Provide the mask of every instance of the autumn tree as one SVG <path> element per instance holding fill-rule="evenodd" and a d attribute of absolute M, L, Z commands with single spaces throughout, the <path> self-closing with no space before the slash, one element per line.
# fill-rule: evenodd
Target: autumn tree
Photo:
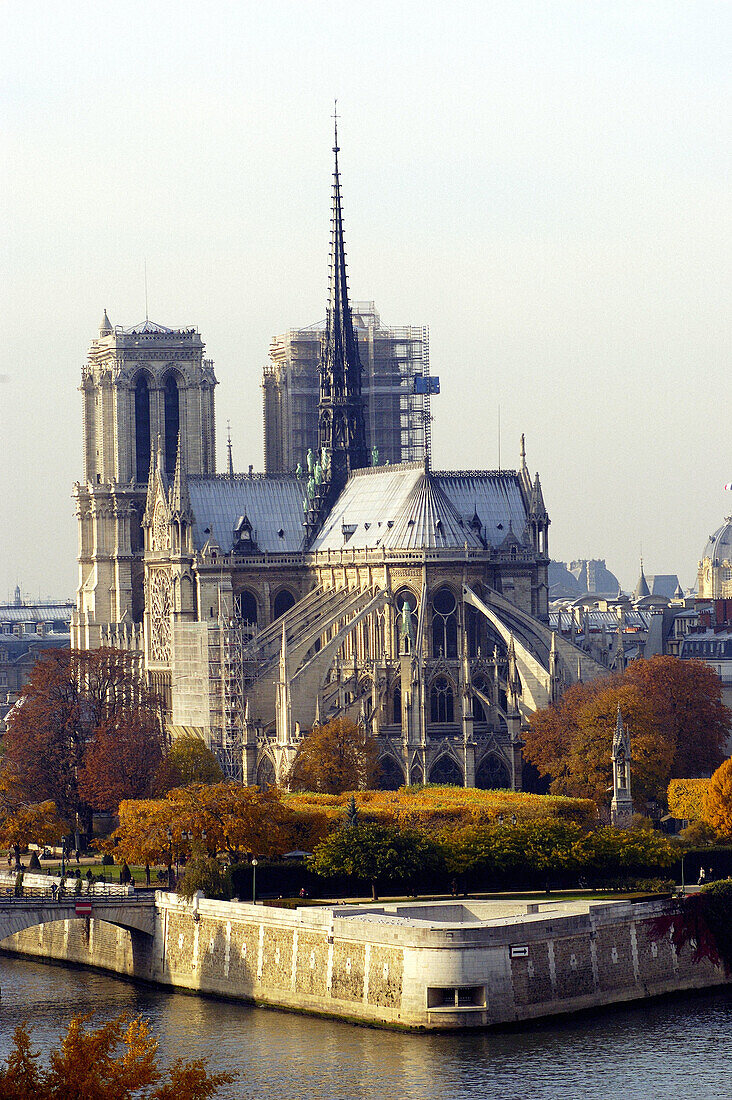
<path fill-rule="evenodd" d="M 79 776 L 83 775 L 86 755 L 96 739 L 120 730 L 134 715 L 137 726 L 154 730 L 159 720 L 158 700 L 145 688 L 140 675 L 138 659 L 133 654 L 109 648 L 95 650 L 46 650 L 36 663 L 16 705 L 9 714 L 4 742 L 6 759 L 13 768 L 28 801 L 54 800 L 62 816 L 72 825 L 79 821 L 87 833 L 91 832 L 92 806 L 80 789 Z"/>
<path fill-rule="evenodd" d="M 78 1015 L 72 1019 L 58 1047 L 51 1051 L 48 1068 L 41 1065 L 41 1051 L 33 1051 L 28 1025 L 22 1024 L 15 1029 L 11 1051 L 4 1065 L 0 1065 L 0 1096 L 8 1100 L 127 1100 L 211 1100 L 222 1086 L 235 1080 L 233 1075 L 226 1073 L 208 1074 L 205 1059 L 184 1063 L 180 1059 L 165 1072 L 166 1081 L 158 1065 L 157 1044 L 144 1018 L 121 1015 L 95 1029 L 88 1029 L 85 1018 Z"/>
<path fill-rule="evenodd" d="M 119 827 L 104 843 L 104 847 L 112 852 L 119 863 L 170 863 L 172 859 L 190 856 L 198 843 L 212 855 L 223 851 L 232 862 L 243 852 L 274 859 L 294 847 L 297 835 L 297 815 L 283 803 L 280 793 L 275 790 L 261 790 L 238 783 L 229 782 L 214 785 L 200 784 L 170 791 L 163 799 L 124 801 L 119 806 Z"/>
<path fill-rule="evenodd" d="M 299 746 L 290 772 L 289 786 L 294 789 L 330 794 L 339 794 L 345 791 L 367 788 L 374 784 L 378 771 L 378 750 L 376 740 L 359 725 L 347 718 L 336 718 L 324 725 L 316 726 L 304 737 Z"/>
<path fill-rule="evenodd" d="M 216 757 L 201 738 L 193 736 L 185 736 L 174 739 L 159 767 L 155 781 L 155 794 L 162 795 L 171 789 L 197 784 L 217 784 L 223 782 L 224 774 Z"/>
<path fill-rule="evenodd" d="M 670 777 L 703 773 L 720 762 L 732 715 L 721 702 L 721 686 L 717 675 L 703 662 L 682 661 L 672 657 L 656 657 L 631 663 L 624 675 L 611 675 L 571 686 L 558 702 L 533 714 L 525 738 L 525 755 L 543 775 L 551 777 L 551 793 L 593 798 L 598 804 L 607 804 L 611 777 L 611 750 L 618 705 L 632 737 L 632 793 L 640 808 L 651 798 L 663 801 Z"/>
<path fill-rule="evenodd" d="M 732 757 L 722 763 L 712 776 L 704 798 L 703 815 L 704 819 L 723 836 L 727 837 L 732 836 Z"/>
<path fill-rule="evenodd" d="M 96 732 L 84 755 L 84 761 L 78 775 L 79 794 L 94 810 L 116 813 L 120 802 L 125 799 L 144 798 L 153 793 L 153 785 L 163 759 L 163 743 L 161 727 L 157 716 L 144 709 L 123 711 L 106 721 Z"/>

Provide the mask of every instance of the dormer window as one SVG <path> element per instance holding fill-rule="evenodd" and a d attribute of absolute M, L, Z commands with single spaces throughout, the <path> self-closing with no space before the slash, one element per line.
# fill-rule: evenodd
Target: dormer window
<path fill-rule="evenodd" d="M 255 533 L 246 513 L 244 516 L 240 517 L 234 529 L 234 552 L 240 554 L 250 553 L 256 551 L 257 547 Z"/>

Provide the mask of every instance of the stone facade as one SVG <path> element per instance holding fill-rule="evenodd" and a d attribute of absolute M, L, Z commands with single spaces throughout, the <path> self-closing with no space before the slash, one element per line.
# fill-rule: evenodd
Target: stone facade
<path fill-rule="evenodd" d="M 729 982 L 723 968 L 695 961 L 690 947 L 677 952 L 668 936 L 658 933 L 656 920 L 668 910 L 668 902 L 624 903 L 495 903 L 478 901 L 290 910 L 195 899 L 192 906 L 171 894 L 158 894 L 154 937 L 93 919 L 64 920 L 27 929 L 3 941 L 2 950 L 98 967 L 123 975 L 208 994 L 379 1025 L 431 1030 L 497 1026 Z"/>

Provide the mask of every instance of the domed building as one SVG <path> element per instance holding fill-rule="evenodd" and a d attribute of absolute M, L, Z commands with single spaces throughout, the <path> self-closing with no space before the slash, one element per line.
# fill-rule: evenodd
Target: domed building
<path fill-rule="evenodd" d="M 732 516 L 727 516 L 722 524 L 709 538 L 698 566 L 697 586 L 699 599 L 732 599 Z"/>

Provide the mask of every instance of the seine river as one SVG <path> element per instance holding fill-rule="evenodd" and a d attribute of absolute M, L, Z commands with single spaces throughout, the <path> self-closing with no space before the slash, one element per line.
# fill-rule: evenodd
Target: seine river
<path fill-rule="evenodd" d="M 148 1017 L 160 1042 L 162 1059 L 208 1057 L 213 1068 L 239 1071 L 240 1078 L 220 1097 L 275 1100 L 451 1100 L 458 1097 L 474 1100 L 603 1100 L 614 1095 L 629 1100 L 663 1100 L 688 1095 L 702 1100 L 729 1099 L 731 1093 L 729 1052 L 732 1047 L 732 994 L 718 993 L 666 1001 L 544 1025 L 526 1031 L 461 1035 L 412 1035 L 375 1030 L 162 991 L 82 970 L 45 965 L 0 956 L 0 1060 L 6 1056 L 15 1022 L 26 1019 L 32 1023 L 37 1046 L 53 1041 L 74 1012 L 95 1012 L 99 1021 L 122 1011 Z"/>

